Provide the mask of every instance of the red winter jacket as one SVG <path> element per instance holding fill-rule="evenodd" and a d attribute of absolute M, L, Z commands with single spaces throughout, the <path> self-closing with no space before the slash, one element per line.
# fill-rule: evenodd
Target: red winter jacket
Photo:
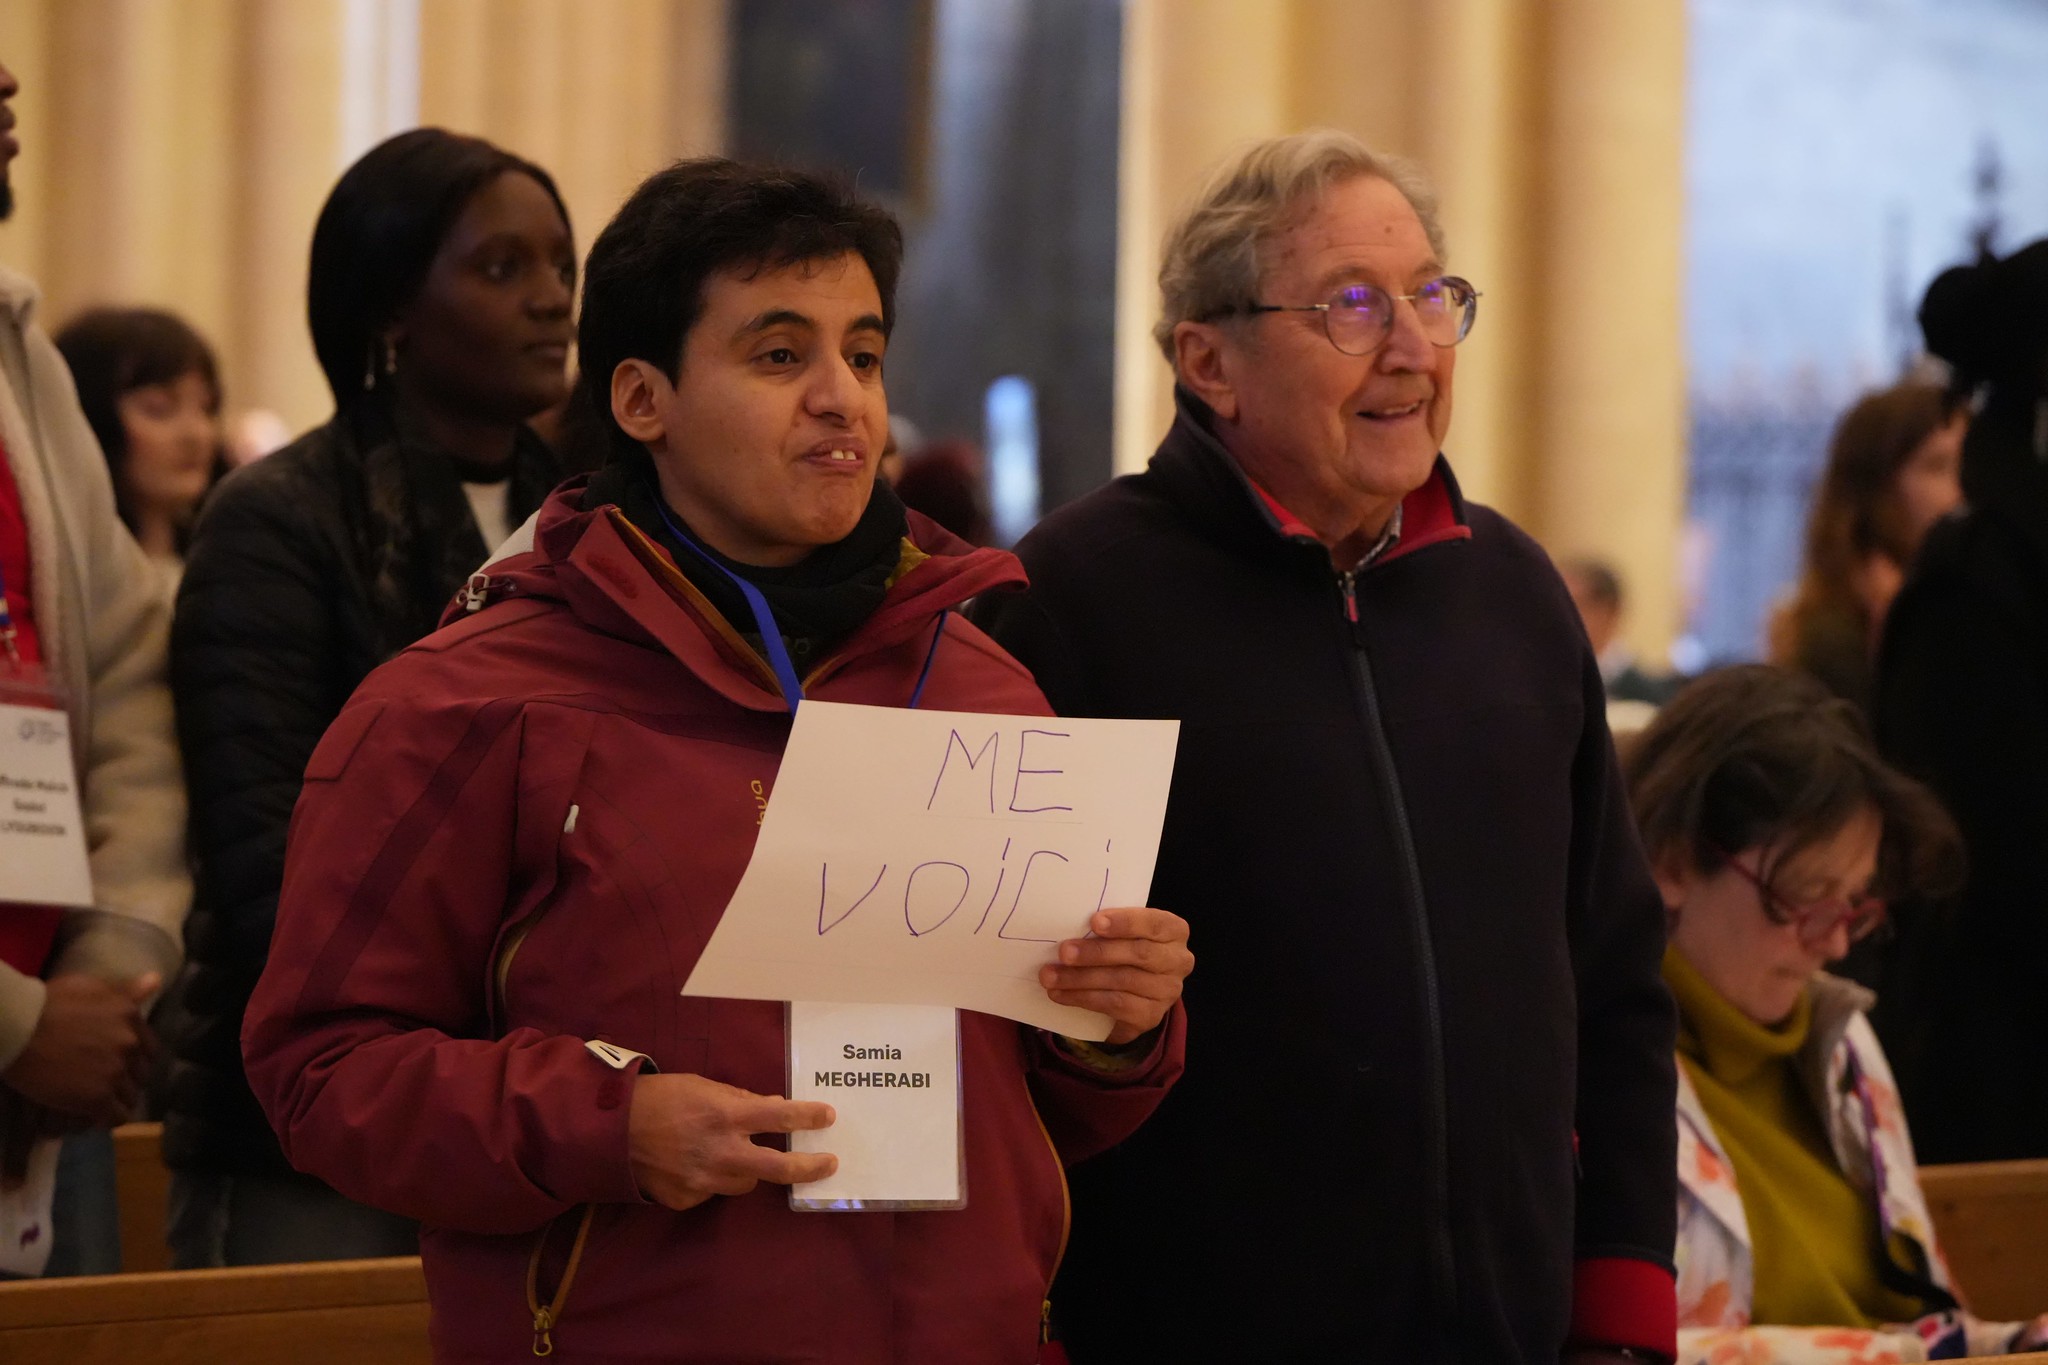
<path fill-rule="evenodd" d="M 792 1213 L 779 1186 L 674 1212 L 644 1200 L 628 1166 L 627 1117 L 637 1059 L 771 1095 L 784 1091 L 783 1006 L 679 994 L 749 858 L 791 722 L 770 672 L 653 544 L 611 506 L 583 512 L 574 482 L 542 508 L 533 550 L 490 566 L 486 601 L 370 675 L 320 743 L 294 816 L 275 939 L 242 1034 L 249 1077 L 293 1164 L 355 1199 L 421 1219 L 437 1361 L 528 1359 L 546 1336 L 559 1360 L 578 1362 L 1030 1362 L 1068 1221 L 1062 1167 L 1123 1139 L 1150 1113 L 1180 1071 L 1184 1025 L 1177 1009 L 1145 1064 L 1111 1078 L 1071 1061 L 1014 1021 L 968 1012 L 962 1022 L 968 1207 L 951 1213 Z M 809 697 L 902 706 L 930 660 L 922 704 L 938 709 L 1050 714 L 1024 668 L 948 608 L 1023 577 L 1008 553 L 968 548 L 914 514 L 906 566 L 876 613 L 805 681 Z"/>

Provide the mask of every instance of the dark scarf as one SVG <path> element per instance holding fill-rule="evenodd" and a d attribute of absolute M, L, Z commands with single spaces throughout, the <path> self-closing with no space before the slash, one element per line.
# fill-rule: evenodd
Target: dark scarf
<path fill-rule="evenodd" d="M 652 467 L 643 459 L 615 460 L 591 477 L 583 503 L 584 510 L 615 503 L 634 526 L 667 551 L 677 567 L 737 632 L 758 650 L 761 642 L 752 613 L 738 587 L 704 560 L 706 555 L 761 590 L 800 676 L 853 634 L 881 605 L 901 558 L 907 523 L 903 503 L 879 480 L 858 523 L 849 535 L 788 567 L 759 567 L 730 559 L 704 543 L 672 507 L 668 515 L 693 537 L 697 550 L 678 542 L 659 514 Z"/>
<path fill-rule="evenodd" d="M 357 554 L 374 615 L 380 656 L 387 658 L 435 630 L 447 603 L 495 547 L 484 544 L 461 483 L 477 471 L 459 469 L 450 455 L 399 432 L 386 403 L 371 395 L 337 418 L 360 463 L 364 517 L 356 528 Z M 528 427 L 519 427 L 509 467 L 508 521 L 516 527 L 537 509 L 559 477 L 553 453 Z"/>

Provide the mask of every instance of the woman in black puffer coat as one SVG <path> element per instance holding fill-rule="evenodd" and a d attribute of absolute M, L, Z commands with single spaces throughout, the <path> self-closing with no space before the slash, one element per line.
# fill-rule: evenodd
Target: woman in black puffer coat
<path fill-rule="evenodd" d="M 2006 257 L 1948 271 L 1931 285 L 1920 312 L 1929 350 L 1953 365 L 1960 388 L 1983 388 L 1984 405 L 1963 446 L 1962 479 L 1968 512 L 1932 530 L 1889 617 L 1880 659 L 1876 718 L 1880 739 L 1892 760 L 1929 783 L 1949 806 L 1963 832 L 1971 865 L 1969 883 L 1953 918 L 1894 948 L 1877 1021 L 1896 1063 L 1921 1158 L 1936 1163 L 2048 1157 L 2048 1089 L 2040 1068 L 2048 1049 L 2048 855 L 2048 239 Z"/>
<path fill-rule="evenodd" d="M 188 926 L 188 964 L 161 1019 L 174 1057 L 166 1094 L 164 1153 L 173 1173 L 171 1259 L 179 1267 L 411 1254 L 417 1231 L 408 1221 L 352 1203 L 288 1165 L 243 1076 L 239 1037 L 244 1010 L 266 958 L 283 870 L 287 827 L 308 757 L 365 674 L 435 628 L 443 608 L 496 545 L 536 509 L 557 478 L 553 456 L 524 423 L 563 399 L 576 259 L 566 211 L 547 173 L 481 140 L 420 128 L 376 146 L 342 176 L 320 214 L 311 249 L 308 319 L 338 410 L 329 422 L 224 481 L 201 512 L 176 605 L 171 666 L 188 782 L 199 893 Z"/>

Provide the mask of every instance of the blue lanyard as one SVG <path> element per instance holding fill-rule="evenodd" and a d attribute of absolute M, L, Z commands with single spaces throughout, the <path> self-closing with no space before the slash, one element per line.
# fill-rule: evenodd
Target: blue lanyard
<path fill-rule="evenodd" d="M 737 589 L 747 602 L 786 701 L 793 715 L 803 696 L 802 687 L 771 610 L 758 588 L 720 563 L 679 526 L 656 489 L 653 496 L 656 509 L 671 535 L 724 575 Z M 947 609 L 941 612 L 908 705 L 910 709 L 918 708 L 930 676 L 938 645 L 946 630 Z M 5 623 L 4 604 L 0 604 L 0 627 Z"/>
<path fill-rule="evenodd" d="M 658 490 L 653 490 L 656 510 L 672 536 L 725 576 L 743 596 L 749 607 L 762 640 L 762 647 L 776 676 L 786 703 L 793 715 L 803 696 L 802 686 L 769 606 L 758 588 L 720 563 L 692 538 L 674 519 Z"/>

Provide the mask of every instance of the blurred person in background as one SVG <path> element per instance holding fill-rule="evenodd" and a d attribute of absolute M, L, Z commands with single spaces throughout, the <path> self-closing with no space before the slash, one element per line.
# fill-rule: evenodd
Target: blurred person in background
<path fill-rule="evenodd" d="M 992 544 L 993 531 L 981 453 L 966 440 L 941 440 L 922 446 L 904 457 L 892 481 L 898 496 L 912 509 L 920 512 L 971 545 L 980 547 Z"/>
<path fill-rule="evenodd" d="M 1919 1120 L 1920 1145 L 1931 1161 L 1954 1162 L 2048 1157 L 2048 993 L 2041 981 L 2048 954 L 2048 239 L 2005 257 L 1947 271 L 1930 285 L 1919 314 L 1928 349 L 1952 366 L 1961 392 L 1982 386 L 1983 403 L 1964 443 L 1961 475 L 1968 511 L 1934 527 L 1892 609 L 1879 658 L 1875 722 L 1888 756 L 1934 788 L 1960 824 L 1972 869 L 1939 960 L 1929 964 L 1930 996 L 1909 1030 L 1914 1060 L 1901 1062 L 1901 1082 Z"/>
<path fill-rule="evenodd" d="M 53 338 L 72 372 L 82 408 L 107 458 L 120 517 L 159 571 L 167 600 L 175 596 L 185 546 L 201 500 L 227 469 L 220 418 L 222 397 L 215 357 L 205 340 L 185 321 L 160 309 L 104 309 L 89 310 L 69 323 Z"/>
<path fill-rule="evenodd" d="M 1876 651 L 1886 616 L 1928 531 L 1961 504 L 1960 455 L 1968 418 L 1939 385 L 1908 381 L 1864 396 L 1843 415 L 1832 438 L 1827 465 L 1816 490 L 1808 524 L 1803 572 L 1792 599 L 1774 615 L 1769 632 L 1770 661 L 1808 673 L 1868 715 L 1874 696 Z"/>
<path fill-rule="evenodd" d="M 0 268 L 0 703 L 60 710 L 68 727 L 82 815 L 93 908 L 53 907 L 15 890 L 0 907 L 0 1182 L 11 1186 L 52 1150 L 39 1142 L 69 1132 L 56 1161 L 52 1228 L 24 1228 L 10 1254 L 21 1271 L 38 1243 L 49 1248 L 44 1275 L 118 1272 L 121 1258 L 110 1127 L 133 1114 L 155 1045 L 142 1011 L 179 962 L 179 936 L 192 894 L 184 855 L 185 803 L 164 664 L 170 613 L 143 554 L 118 519 L 109 474 L 60 355 L 34 321 L 39 292 L 31 281 Z M 11 165 L 16 153 L 13 76 L 0 67 L 0 220 L 12 209 Z M 0 843 L 0 861 L 20 858 L 20 845 Z"/>
<path fill-rule="evenodd" d="M 925 444 L 920 427 L 910 418 L 897 414 L 891 414 L 886 442 L 878 466 L 878 476 L 883 483 L 893 488 L 902 467 L 905 451 L 918 449 Z"/>
<path fill-rule="evenodd" d="M 1685 680 L 1669 674 L 1658 674 L 1645 670 L 1620 635 L 1627 599 L 1619 571 L 1606 561 L 1582 557 L 1560 562 L 1558 568 L 1592 646 L 1609 702 L 1641 703 L 1653 708 L 1668 700 Z"/>
<path fill-rule="evenodd" d="M 331 421 L 228 477 L 209 500 L 194 533 L 177 607 L 172 656 L 180 733 L 188 756 L 199 891 L 177 1017 L 164 1025 L 175 1058 L 167 1095 L 164 1152 L 173 1171 L 172 1258 L 177 1267 L 409 1254 L 417 1247 L 412 1223 L 350 1202 L 288 1166 L 244 1076 L 239 1039 L 246 1004 L 266 959 L 282 875 L 288 822 L 313 748 L 359 682 L 375 667 L 435 628 L 442 609 L 499 542 L 534 511 L 557 477 L 553 456 L 525 423 L 564 399 L 576 257 L 566 210 L 547 172 L 479 139 L 419 128 L 373 147 L 341 177 L 319 215 L 311 247 L 307 309 L 315 348 L 337 403 Z"/>
<path fill-rule="evenodd" d="M 1807 675 L 1755 664 L 1718 671 L 1682 690 L 1627 752 L 1630 799 L 1672 924 L 1663 973 L 1679 1005 L 1678 1283 L 1681 1360 L 1823 1365 L 1984 1355 L 2036 1349 L 2048 1338 L 2048 1314 L 2030 1323 L 1985 1323 L 1963 1310 L 1937 1247 L 1904 1113 L 1885 1054 L 1866 1017 L 1871 993 L 1822 969 L 1884 923 L 1886 896 L 1940 894 L 1961 875 L 1960 845 L 1953 825 L 1929 791 L 1883 764 L 1857 711 Z"/>

